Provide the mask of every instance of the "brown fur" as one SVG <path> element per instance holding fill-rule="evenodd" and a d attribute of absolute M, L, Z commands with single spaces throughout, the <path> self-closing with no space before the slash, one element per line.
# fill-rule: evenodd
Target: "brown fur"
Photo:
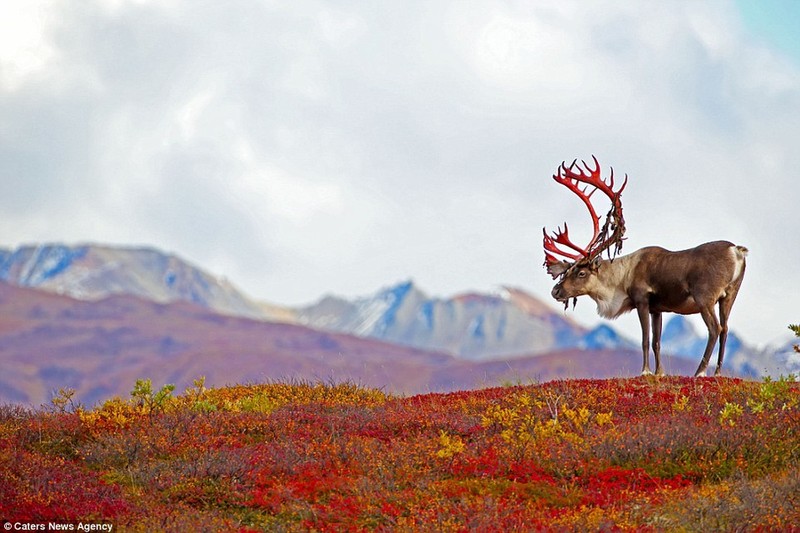
<path fill-rule="evenodd" d="M 688 315 L 699 313 L 708 329 L 708 341 L 700 364 L 695 375 L 704 375 L 715 345 L 719 339 L 719 353 L 715 375 L 720 375 L 728 329 L 728 317 L 744 277 L 746 248 L 724 241 L 715 241 L 687 250 L 672 252 L 659 247 L 647 247 L 613 260 L 600 259 L 579 261 L 564 272 L 562 280 L 553 288 L 552 295 L 556 300 L 564 302 L 582 295 L 588 295 L 597 303 L 599 315 L 614 319 L 624 313 L 636 309 L 642 327 L 643 374 L 651 374 L 649 362 L 650 331 L 652 325 L 652 348 L 655 356 L 656 374 L 664 374 L 660 359 L 660 342 L 663 311 Z M 719 319 L 713 308 L 719 306 Z"/>

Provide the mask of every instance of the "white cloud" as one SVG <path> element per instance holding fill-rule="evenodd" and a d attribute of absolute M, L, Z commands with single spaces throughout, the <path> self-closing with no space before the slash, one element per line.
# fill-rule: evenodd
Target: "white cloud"
<path fill-rule="evenodd" d="M 302 225 L 307 220 L 321 213 L 329 215 L 341 215 L 344 208 L 344 201 L 340 186 L 335 183 L 315 183 L 307 180 L 302 176 L 293 175 L 270 163 L 258 161 L 252 149 L 246 142 L 242 141 L 238 147 L 236 154 L 238 160 L 245 167 L 245 171 L 233 182 L 232 192 L 236 202 L 253 213 L 264 212 L 265 217 L 278 216 L 294 224 Z"/>
<path fill-rule="evenodd" d="M 52 0 L 31 0 L 27 2 L 0 2 L 0 87 L 5 91 L 16 91 L 27 81 L 49 66 L 57 56 L 56 50 L 47 39 L 47 32 L 52 16 L 50 9 Z"/>

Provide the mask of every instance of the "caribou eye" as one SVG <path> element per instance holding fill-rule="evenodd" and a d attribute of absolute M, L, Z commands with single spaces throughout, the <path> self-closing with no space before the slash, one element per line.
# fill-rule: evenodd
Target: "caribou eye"
<path fill-rule="evenodd" d="M 578 272 L 578 277 L 580 278 L 584 278 L 587 276 L 587 272 L 584 270 L 582 270 Z"/>

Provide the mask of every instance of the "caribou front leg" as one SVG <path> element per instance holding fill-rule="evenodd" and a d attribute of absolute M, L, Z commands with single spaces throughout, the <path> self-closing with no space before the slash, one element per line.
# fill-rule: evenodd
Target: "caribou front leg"
<path fill-rule="evenodd" d="M 663 377 L 664 373 L 660 358 L 660 343 L 662 328 L 662 316 L 661 312 L 655 312 L 651 314 L 652 330 L 652 346 L 654 354 L 656 367 L 655 374 Z"/>
<path fill-rule="evenodd" d="M 640 321 L 642 332 L 642 346 L 643 360 L 642 375 L 652 375 L 649 363 L 650 335 L 649 318 L 649 306 L 646 304 L 640 304 L 637 308 L 637 313 Z"/>

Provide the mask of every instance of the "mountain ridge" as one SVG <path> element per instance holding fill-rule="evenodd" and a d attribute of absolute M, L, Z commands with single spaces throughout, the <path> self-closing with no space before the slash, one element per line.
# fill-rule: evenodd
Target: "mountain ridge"
<path fill-rule="evenodd" d="M 84 300 L 98 300 L 114 294 L 130 294 L 161 303 L 177 301 L 190 301 L 213 309 L 221 313 L 254 318 L 279 319 L 284 312 L 279 307 L 254 301 L 223 277 L 213 275 L 173 254 L 165 253 L 153 247 L 143 246 L 122 247 L 93 244 L 68 245 L 57 243 L 35 245 L 24 245 L 12 250 L 0 249 L 0 280 L 19 286 L 42 289 Z"/>
<path fill-rule="evenodd" d="M 350 300 L 329 296 L 296 311 L 299 322 L 314 327 L 376 338 L 406 345 L 443 351 L 462 358 L 477 360 L 543 353 L 555 349 L 580 346 L 580 340 L 589 330 L 553 310 L 537 298 L 521 289 L 505 287 L 493 294 L 470 292 L 460 293 L 447 298 L 434 298 L 427 296 L 411 279 L 380 289 L 372 295 Z"/>

